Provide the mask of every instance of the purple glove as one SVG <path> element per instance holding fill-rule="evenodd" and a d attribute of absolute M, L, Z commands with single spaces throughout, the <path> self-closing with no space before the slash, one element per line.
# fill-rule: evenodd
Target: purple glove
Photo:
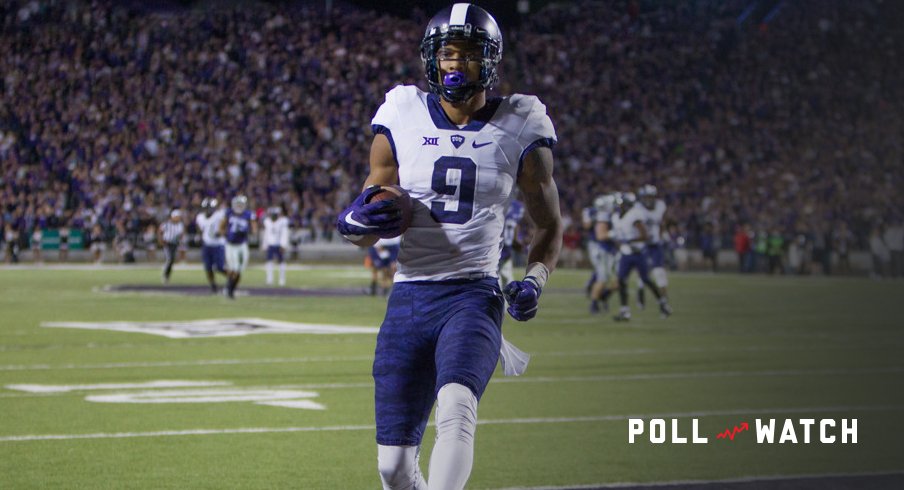
<path fill-rule="evenodd" d="M 384 200 L 368 203 L 373 196 L 381 191 L 381 186 L 373 185 L 366 188 L 346 209 L 339 214 L 337 221 L 337 229 L 339 233 L 356 242 L 361 236 L 373 234 L 382 237 L 397 236 L 401 225 L 401 213 L 393 200 Z"/>
<path fill-rule="evenodd" d="M 531 319 L 536 315 L 538 308 L 538 300 L 542 290 L 537 283 L 533 276 L 527 276 L 521 281 L 512 281 L 505 287 L 503 293 L 509 305 L 507 310 L 512 317 L 518 321 L 526 321 Z"/>

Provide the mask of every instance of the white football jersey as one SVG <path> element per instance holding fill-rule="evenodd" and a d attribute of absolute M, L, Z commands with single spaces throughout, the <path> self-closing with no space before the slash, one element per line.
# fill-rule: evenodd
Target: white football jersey
<path fill-rule="evenodd" d="M 225 245 L 225 238 L 221 236 L 218 237 L 220 230 L 221 223 L 225 215 L 225 210 L 219 209 L 213 213 L 208 218 L 203 212 L 198 214 L 196 218 L 196 223 L 201 233 L 203 245 L 208 246 L 221 246 Z"/>
<path fill-rule="evenodd" d="M 659 244 L 661 241 L 661 227 L 664 215 L 666 211 L 667 207 L 664 201 L 660 199 L 657 199 L 652 210 L 645 207 L 642 203 L 638 203 L 635 207 L 640 207 L 645 215 L 644 223 L 646 227 L 649 236 L 648 243 L 653 244 Z"/>
<path fill-rule="evenodd" d="M 279 216 L 274 220 L 268 214 L 263 221 L 263 234 L 262 245 L 264 248 L 272 246 L 278 246 L 284 248 L 288 248 L 289 244 L 289 222 L 286 216 Z"/>
<path fill-rule="evenodd" d="M 469 124 L 459 127 L 451 123 L 442 109 L 437 96 L 426 93 L 413 86 L 397 86 L 390 91 L 372 121 L 375 133 L 382 132 L 389 138 L 399 169 L 399 185 L 407 190 L 415 202 L 412 224 L 403 236 L 396 281 L 441 280 L 463 278 L 495 277 L 500 256 L 500 244 L 505 214 L 517 177 L 523 156 L 538 146 L 554 146 L 556 139 L 555 131 L 544 106 L 536 97 L 517 94 L 508 97 L 490 99 Z"/>
<path fill-rule="evenodd" d="M 621 242 L 620 249 L 621 253 L 627 255 L 640 252 L 643 248 L 644 244 L 638 241 L 632 241 L 640 237 L 640 233 L 635 226 L 636 221 L 644 222 L 646 217 L 644 212 L 640 210 L 638 206 L 634 206 L 626 213 L 622 215 L 618 212 L 612 213 L 612 224 L 616 239 Z"/>

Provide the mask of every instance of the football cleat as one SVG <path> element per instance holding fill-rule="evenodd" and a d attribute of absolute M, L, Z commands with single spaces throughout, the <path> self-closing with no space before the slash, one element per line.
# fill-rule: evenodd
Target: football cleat
<path fill-rule="evenodd" d="M 667 302 L 663 302 L 661 303 L 660 304 L 660 314 L 661 318 L 667 318 L 672 314 L 672 310 L 668 303 Z"/>

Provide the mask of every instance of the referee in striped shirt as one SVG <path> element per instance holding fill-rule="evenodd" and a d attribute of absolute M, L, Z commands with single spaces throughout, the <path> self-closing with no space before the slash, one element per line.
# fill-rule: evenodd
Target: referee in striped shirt
<path fill-rule="evenodd" d="M 159 231 L 159 237 L 164 249 L 165 257 L 165 263 L 162 276 L 162 280 L 164 284 L 168 284 L 175 259 L 177 255 L 178 249 L 185 232 L 185 226 L 182 220 L 182 214 L 180 210 L 176 209 L 170 213 L 170 219 L 161 225 Z"/>

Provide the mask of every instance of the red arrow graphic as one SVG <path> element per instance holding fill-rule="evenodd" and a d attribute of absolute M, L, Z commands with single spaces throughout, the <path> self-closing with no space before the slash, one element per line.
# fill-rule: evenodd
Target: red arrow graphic
<path fill-rule="evenodd" d="M 723 439 L 727 438 L 733 440 L 738 433 L 749 430 L 749 424 L 746 422 L 742 422 L 740 426 L 736 426 L 732 429 L 727 429 L 721 433 L 716 436 L 717 439 Z"/>

